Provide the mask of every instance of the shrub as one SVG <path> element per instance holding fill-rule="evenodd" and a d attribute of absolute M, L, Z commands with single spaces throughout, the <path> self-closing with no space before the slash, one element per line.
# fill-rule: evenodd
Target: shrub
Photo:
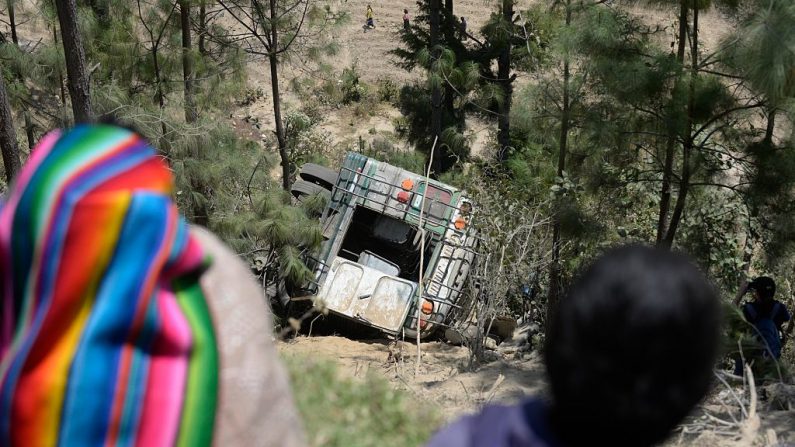
<path fill-rule="evenodd" d="M 400 89 L 397 83 L 390 79 L 379 79 L 376 84 L 377 86 L 377 93 L 379 101 L 387 102 L 397 106 L 399 102 L 400 93 Z"/>
<path fill-rule="evenodd" d="M 358 102 L 366 95 L 366 88 L 360 81 L 360 77 L 355 64 L 350 67 L 343 70 L 340 82 L 342 83 L 340 87 L 342 94 L 342 100 L 343 104 L 349 104 L 353 102 Z"/>
<path fill-rule="evenodd" d="M 399 447 L 423 445 L 440 423 L 440 412 L 426 402 L 417 405 L 411 395 L 404 391 L 394 389 L 384 378 L 371 374 L 362 380 L 342 376 L 334 363 L 296 355 L 285 357 L 298 410 L 304 422 L 311 446 L 343 447 Z"/>
<path fill-rule="evenodd" d="M 366 155 L 416 173 L 423 173 L 425 169 L 425 155 L 412 150 L 405 151 L 395 147 L 393 143 L 384 137 L 376 137 L 369 146 L 365 149 Z"/>
<path fill-rule="evenodd" d="M 247 88 L 244 93 L 244 97 L 238 103 L 239 106 L 247 106 L 252 104 L 264 97 L 265 94 L 262 88 L 258 87 L 256 88 Z"/>

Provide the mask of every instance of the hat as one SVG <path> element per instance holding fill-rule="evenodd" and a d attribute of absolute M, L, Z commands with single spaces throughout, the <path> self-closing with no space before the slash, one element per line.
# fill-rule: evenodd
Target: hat
<path fill-rule="evenodd" d="M 755 290 L 759 292 L 761 298 L 771 298 L 775 295 L 776 286 L 774 281 L 771 277 L 762 276 L 754 279 L 748 286 L 749 290 Z"/>

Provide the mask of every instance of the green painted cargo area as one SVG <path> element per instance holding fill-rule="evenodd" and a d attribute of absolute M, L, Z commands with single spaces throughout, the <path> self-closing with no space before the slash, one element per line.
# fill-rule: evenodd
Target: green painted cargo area
<path fill-rule="evenodd" d="M 464 192 L 441 182 L 426 180 L 423 176 L 351 151 L 346 156 L 331 192 L 331 197 L 321 219 L 324 238 L 321 250 L 312 258 L 316 281 L 308 288 L 316 300 L 321 300 L 331 312 L 393 335 L 416 333 L 418 319 L 423 337 L 469 313 L 469 301 L 463 287 L 475 255 L 477 236 L 472 226 L 474 205 Z M 419 300 L 419 278 L 424 284 L 422 300 Z M 420 271 L 420 257 L 425 268 Z"/>

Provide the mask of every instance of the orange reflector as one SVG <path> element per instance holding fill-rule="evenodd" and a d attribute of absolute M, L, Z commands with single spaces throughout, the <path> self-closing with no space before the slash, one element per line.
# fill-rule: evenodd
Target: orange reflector
<path fill-rule="evenodd" d="M 404 179 L 401 184 L 401 186 L 404 190 L 408 190 L 407 191 L 412 189 L 414 185 L 412 180 L 410 179 Z"/>
<path fill-rule="evenodd" d="M 397 200 L 402 203 L 406 203 L 409 201 L 409 197 L 410 197 L 409 193 L 405 191 L 399 191 L 397 195 Z"/>
<path fill-rule="evenodd" d="M 458 217 L 455 221 L 454 224 L 455 228 L 459 230 L 461 230 L 465 228 L 466 226 L 466 222 L 462 217 Z"/>
<path fill-rule="evenodd" d="M 433 309 L 433 303 L 429 301 L 425 300 L 423 302 L 421 310 L 423 314 L 428 315 L 432 313 Z"/>

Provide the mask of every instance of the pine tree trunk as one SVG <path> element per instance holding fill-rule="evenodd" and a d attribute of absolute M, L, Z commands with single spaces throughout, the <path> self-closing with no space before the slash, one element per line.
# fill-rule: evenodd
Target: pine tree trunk
<path fill-rule="evenodd" d="M 9 18 L 9 25 L 11 34 L 11 38 L 13 43 L 18 46 L 18 39 L 15 20 L 15 6 L 14 4 L 15 0 L 7 0 L 7 7 Z"/>
<path fill-rule="evenodd" d="M 185 109 L 185 118 L 187 123 L 194 123 L 198 117 L 194 97 L 194 80 L 193 65 L 191 51 L 192 47 L 190 21 L 190 9 L 189 0 L 180 0 L 180 12 L 182 36 L 182 52 L 183 74 Z"/>
<path fill-rule="evenodd" d="M 57 68 L 57 72 L 59 83 L 60 95 L 61 103 L 64 108 L 66 107 L 66 92 L 64 86 L 63 73 L 59 64 Z M 56 46 L 59 44 L 58 37 L 57 26 L 53 25 L 53 33 L 54 43 Z"/>
<path fill-rule="evenodd" d="M 199 8 L 199 30 L 198 49 L 199 53 L 203 56 L 207 56 L 207 51 L 205 46 L 206 32 L 206 8 L 205 1 L 201 0 Z"/>
<path fill-rule="evenodd" d="M 670 206 L 673 171 L 673 167 L 675 144 L 676 140 L 674 135 L 669 135 L 666 137 L 665 156 L 663 171 L 661 191 L 656 239 L 656 243 L 660 245 L 665 235 Z"/>
<path fill-rule="evenodd" d="M 0 75 L 0 145 L 7 182 L 10 185 L 13 179 L 20 169 L 21 165 L 19 156 L 19 152 L 9 100 L 4 79 Z"/>
<path fill-rule="evenodd" d="M 547 302 L 547 323 L 551 322 L 558 305 L 562 292 L 560 259 L 561 233 L 561 226 L 559 218 L 555 215 L 553 222 L 552 259 L 550 264 L 548 297 Z M 563 72 L 563 97 L 561 115 L 561 127 L 560 131 L 557 175 L 562 178 L 566 167 L 567 143 L 570 126 L 570 65 L 569 56 L 565 54 Z M 567 1 L 565 23 L 567 27 L 571 26 L 571 2 Z"/>
<path fill-rule="evenodd" d="M 768 117 L 764 140 L 763 140 L 768 146 L 772 146 L 772 140 L 774 133 L 775 128 L 776 108 L 770 105 L 767 109 L 767 117 Z"/>
<path fill-rule="evenodd" d="M 748 280 L 747 279 L 750 268 L 752 257 L 752 250 L 748 249 L 751 244 L 749 241 L 752 237 L 748 235 L 746 240 L 744 254 L 743 252 L 741 274 L 739 275 L 737 292 L 733 301 L 735 305 L 739 305 L 744 295 L 745 295 L 748 284 Z"/>
<path fill-rule="evenodd" d="M 291 186 L 290 171 L 290 162 L 287 147 L 286 136 L 281 115 L 280 93 L 278 71 L 278 60 L 276 52 L 278 48 L 278 34 L 276 26 L 271 26 L 270 33 L 271 38 L 269 60 L 273 101 L 274 116 L 278 148 L 281 160 L 282 168 L 282 182 L 284 191 L 290 191 Z M 275 24 L 277 19 L 276 0 L 270 0 L 270 23 Z"/>
<path fill-rule="evenodd" d="M 7 0 L 7 6 L 9 17 L 9 26 L 11 34 L 12 43 L 19 48 L 18 34 L 17 34 L 15 18 L 15 9 L 14 0 Z M 27 107 L 23 104 L 22 109 L 24 120 L 25 131 L 29 149 L 32 149 L 35 143 L 34 138 L 34 131 L 33 124 L 30 118 Z M 16 76 L 20 83 L 24 83 L 22 73 L 17 72 Z"/>
<path fill-rule="evenodd" d="M 677 56 L 677 60 L 682 64 L 684 61 L 686 47 L 688 12 L 688 0 L 681 0 L 680 3 L 679 24 Z"/>
<path fill-rule="evenodd" d="M 440 0 L 430 0 L 430 42 L 432 58 L 435 62 L 440 56 L 439 47 L 440 17 Z M 441 89 L 434 83 L 431 94 L 431 140 L 438 139 L 441 137 L 442 113 L 442 100 Z M 431 164 L 433 172 L 437 174 L 441 171 L 441 162 L 444 151 L 436 150 Z"/>
<path fill-rule="evenodd" d="M 657 245 L 662 245 L 662 243 L 668 228 L 668 218 L 670 206 L 673 172 L 673 164 L 676 139 L 676 135 L 672 133 L 666 137 L 665 158 L 663 172 L 656 239 Z M 680 4 L 677 58 L 681 66 L 684 62 L 686 44 L 688 13 L 687 0 L 681 0 Z"/>
<path fill-rule="evenodd" d="M 161 70 L 159 62 L 158 47 L 154 42 L 151 51 L 153 62 L 153 67 L 155 72 L 156 92 L 159 109 L 161 112 L 165 109 L 164 94 L 162 89 Z M 167 153 L 168 151 L 169 145 L 167 137 L 168 132 L 165 120 L 161 117 L 160 121 L 161 127 L 161 150 Z"/>
<path fill-rule="evenodd" d="M 668 248 L 672 247 L 679 224 L 683 214 L 690 185 L 691 165 L 690 167 L 691 156 L 694 146 L 693 132 L 695 99 L 695 86 L 698 76 L 698 26 L 699 10 L 694 7 L 693 14 L 693 25 L 691 45 L 691 76 L 688 95 L 688 100 L 686 133 L 683 148 L 682 168 L 678 196 L 665 237 L 661 244 Z"/>
<path fill-rule="evenodd" d="M 440 129 L 445 129 L 445 117 L 449 121 L 455 120 L 455 107 L 454 103 L 456 94 L 454 89 L 447 78 L 450 73 L 445 73 L 442 81 L 444 84 L 444 89 L 442 93 L 442 102 L 440 118 Z M 453 0 L 444 0 L 444 14 L 440 14 L 440 25 L 443 42 L 453 42 L 457 37 L 457 24 L 455 21 Z M 435 169 L 435 175 L 440 174 L 452 154 L 447 145 L 442 145 L 438 142 L 435 151 L 435 157 L 438 161 L 438 165 Z"/>
<path fill-rule="evenodd" d="M 501 51 L 498 60 L 498 81 L 502 87 L 503 95 L 503 102 L 499 105 L 498 128 L 497 138 L 499 147 L 499 159 L 501 162 L 507 159 L 511 145 L 510 134 L 510 115 L 512 100 L 512 79 L 510 79 L 511 59 L 511 41 L 510 37 Z M 513 23 L 513 0 L 503 0 L 502 7 L 503 20 L 509 25 Z"/>
<path fill-rule="evenodd" d="M 32 150 L 35 145 L 34 125 L 30 117 L 30 113 L 26 110 L 24 110 L 23 115 L 26 137 L 27 141 L 29 150 Z"/>
<path fill-rule="evenodd" d="M 92 121 L 89 79 L 85 65 L 85 54 L 82 42 L 82 37 L 78 28 L 76 4 L 75 0 L 54 0 L 55 2 L 61 28 L 63 46 L 65 54 L 69 90 L 75 122 L 79 123 Z"/>

